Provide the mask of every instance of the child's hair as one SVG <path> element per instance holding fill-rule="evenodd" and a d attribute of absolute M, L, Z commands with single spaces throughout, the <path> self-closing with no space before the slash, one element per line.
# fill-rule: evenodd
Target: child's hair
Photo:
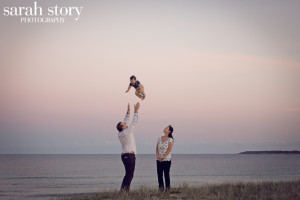
<path fill-rule="evenodd" d="M 130 80 L 136 80 L 136 78 L 133 74 L 130 78 Z"/>

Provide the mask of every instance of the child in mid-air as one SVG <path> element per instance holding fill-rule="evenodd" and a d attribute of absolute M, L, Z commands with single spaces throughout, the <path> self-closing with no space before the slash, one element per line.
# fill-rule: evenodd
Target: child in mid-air
<path fill-rule="evenodd" d="M 144 86 L 137 80 L 136 79 L 136 78 L 133 74 L 130 78 L 130 83 L 128 88 L 126 92 L 126 93 L 130 91 L 128 90 L 130 90 L 132 86 L 136 89 L 136 93 L 135 91 L 136 96 L 137 96 L 143 100 L 144 100 L 146 96 L 144 90 Z"/>

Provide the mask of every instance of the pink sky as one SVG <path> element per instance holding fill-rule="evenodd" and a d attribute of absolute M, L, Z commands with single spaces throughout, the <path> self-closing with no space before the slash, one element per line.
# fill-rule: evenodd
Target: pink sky
<path fill-rule="evenodd" d="M 299 39 L 300 29 L 298 21 L 300 4 L 296 2 L 277 2 L 271 5 L 264 5 L 260 2 L 242 3 L 238 6 L 233 2 L 224 5 L 220 2 L 216 4 L 193 1 L 152 1 L 147 2 L 131 1 L 126 5 L 120 1 L 113 3 L 106 1 L 80 3 L 85 8 L 79 22 L 62 24 L 21 24 L 16 20 L 1 17 L 1 23 L 6 28 L 1 36 L 0 99 L 0 133 L 1 141 L 0 153 L 120 153 L 120 147 L 117 136 L 116 123 L 123 119 L 128 101 L 132 105 L 139 100 L 134 94 L 133 87 L 129 94 L 125 94 L 129 81 L 129 77 L 134 74 L 145 87 L 147 97 L 145 101 L 141 102 L 140 119 L 136 132 L 139 153 L 154 153 L 156 138 L 161 135 L 165 126 L 173 124 L 176 144 L 173 153 L 234 153 L 247 150 L 300 149 L 300 59 Z M 276 10 L 281 9 L 280 16 Z"/>

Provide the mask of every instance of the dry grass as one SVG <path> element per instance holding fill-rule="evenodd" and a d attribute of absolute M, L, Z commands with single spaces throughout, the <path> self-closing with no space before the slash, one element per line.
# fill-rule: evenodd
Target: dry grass
<path fill-rule="evenodd" d="M 189 186 L 186 184 L 182 184 L 181 186 L 174 188 L 167 192 L 160 192 L 156 189 L 150 188 L 142 185 L 140 188 L 132 190 L 128 193 L 121 193 L 117 190 L 106 191 L 88 194 L 73 195 L 59 198 L 59 200 L 114 200 L 118 199 L 131 200 L 145 200 L 152 199 L 150 200 L 167 199 L 175 199 L 220 200 L 300 200 L 300 180 L 293 181 L 267 182 L 255 182 L 243 183 L 245 182 L 235 183 L 211 184 L 203 186 Z"/>

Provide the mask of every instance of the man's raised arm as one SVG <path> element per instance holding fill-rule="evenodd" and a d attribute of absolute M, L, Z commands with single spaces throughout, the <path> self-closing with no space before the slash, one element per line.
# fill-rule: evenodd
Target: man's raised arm
<path fill-rule="evenodd" d="M 128 102 L 127 112 L 125 117 L 124 120 L 125 123 L 128 124 L 130 116 L 130 105 Z"/>
<path fill-rule="evenodd" d="M 135 126 L 138 122 L 138 111 L 140 107 L 140 103 L 138 101 L 134 106 L 134 116 L 132 124 L 129 126 L 129 129 L 130 131 L 133 130 Z"/>

